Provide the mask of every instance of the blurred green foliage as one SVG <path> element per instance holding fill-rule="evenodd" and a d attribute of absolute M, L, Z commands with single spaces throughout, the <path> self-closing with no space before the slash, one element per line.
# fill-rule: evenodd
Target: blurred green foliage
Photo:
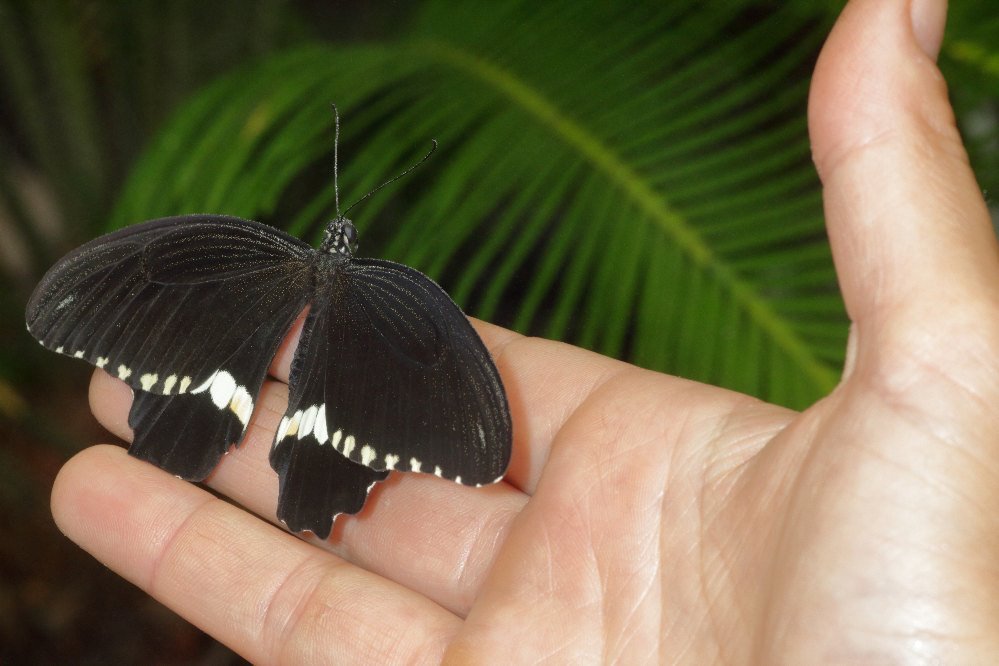
<path fill-rule="evenodd" d="M 44 417 L 67 362 L 46 356 L 23 330 L 23 307 L 32 286 L 58 255 L 105 230 L 163 215 L 213 211 L 260 219 L 314 240 L 323 222 L 333 215 L 331 101 L 338 104 L 343 118 L 341 193 L 348 204 L 419 158 L 435 137 L 442 147 L 426 167 L 351 212 L 361 231 L 362 253 L 405 261 L 437 278 L 471 314 L 530 333 L 568 340 L 652 368 L 726 386 L 794 407 L 804 407 L 834 386 L 843 358 L 847 324 L 823 227 L 820 188 L 809 157 L 805 111 L 810 70 L 841 2 L 824 0 L 609 3 L 562 0 L 482 3 L 435 0 L 414 3 L 247 0 L 112 3 L 78 0 L 0 1 L 0 415 L 0 423 L 12 430 L 46 421 L 23 446 L 49 448 L 58 459 L 84 443 L 75 429 Z M 999 19 L 989 0 L 954 3 L 941 59 L 975 171 L 986 193 L 999 192 Z M 8 507 L 33 495 L 25 482 L 31 462 L 15 448 L 0 448 L 0 500 Z"/>

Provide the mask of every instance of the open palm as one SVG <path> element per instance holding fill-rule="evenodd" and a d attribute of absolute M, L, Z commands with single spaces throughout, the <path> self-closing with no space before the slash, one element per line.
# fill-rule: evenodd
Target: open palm
<path fill-rule="evenodd" d="M 506 482 L 477 491 L 424 475 L 395 475 L 375 490 L 361 515 L 339 520 L 330 542 L 307 542 L 109 446 L 89 448 L 65 466 L 53 492 L 53 514 L 64 531 L 98 558 L 254 662 L 362 662 L 466 660 L 509 663 L 611 661 L 800 663 L 999 660 L 999 448 L 999 423 L 992 411 L 999 394 L 999 257 L 988 214 L 965 158 L 933 57 L 942 31 L 943 2 L 923 0 L 912 11 L 904 0 L 854 0 L 826 45 L 814 79 L 810 119 L 816 162 L 825 187 L 827 219 L 840 279 L 853 326 L 845 378 L 831 395 L 801 414 L 730 392 L 639 369 L 558 343 L 526 338 L 482 323 L 478 327 L 495 356 L 511 398 L 516 434 L 514 459 Z M 224 459 L 209 483 L 251 511 L 272 522 L 278 484 L 266 454 L 287 399 L 287 364 L 298 336 L 292 335 L 275 361 L 244 446 Z M 112 430 L 127 438 L 128 387 L 98 370 L 90 394 L 96 415 Z"/>

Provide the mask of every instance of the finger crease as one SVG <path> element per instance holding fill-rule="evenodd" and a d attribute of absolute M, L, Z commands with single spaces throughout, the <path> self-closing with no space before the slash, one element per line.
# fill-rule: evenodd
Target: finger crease
<path fill-rule="evenodd" d="M 209 494 L 200 504 L 192 508 L 188 514 L 163 543 L 158 550 L 158 554 L 154 559 L 147 580 L 146 589 L 150 595 L 159 598 L 157 591 L 161 572 L 165 563 L 178 545 L 179 537 L 188 531 L 195 517 L 201 514 L 208 505 L 222 501 Z"/>

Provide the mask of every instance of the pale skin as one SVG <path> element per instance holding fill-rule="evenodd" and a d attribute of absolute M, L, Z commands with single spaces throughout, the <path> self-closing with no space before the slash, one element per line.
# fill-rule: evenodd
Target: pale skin
<path fill-rule="evenodd" d="M 287 397 L 287 370 L 297 332 L 281 347 L 243 447 L 224 458 L 209 484 L 250 511 L 243 511 L 110 446 L 93 446 L 66 463 L 53 488 L 52 509 L 60 529 L 95 557 L 255 663 L 355 662 L 618 663 L 999 663 L 999 310 L 999 254 L 986 206 L 969 167 L 934 59 L 943 29 L 945 3 L 933 0 L 853 0 L 826 43 L 813 82 L 809 116 L 814 158 L 824 186 L 828 231 L 852 327 L 844 379 L 829 396 L 800 414 L 725 390 L 643 370 L 559 343 L 528 338 L 485 324 L 476 324 L 495 357 L 510 396 L 516 432 L 512 466 L 504 483 L 476 490 L 424 475 L 396 474 L 374 491 L 361 515 L 339 519 L 330 541 L 303 540 L 274 525 L 277 479 L 267 463 L 267 450 Z M 127 440 L 130 393 L 123 383 L 98 370 L 90 390 L 93 409 L 100 421 Z"/>

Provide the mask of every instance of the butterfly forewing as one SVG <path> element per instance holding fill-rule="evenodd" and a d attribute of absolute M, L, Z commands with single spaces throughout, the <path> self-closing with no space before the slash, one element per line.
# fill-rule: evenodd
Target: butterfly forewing
<path fill-rule="evenodd" d="M 128 421 L 136 432 L 131 452 L 187 479 L 203 479 L 225 451 L 242 437 L 268 366 L 278 344 L 307 301 L 310 287 L 309 247 L 264 225 L 222 216 L 193 216 L 157 220 L 109 234 L 77 249 L 54 266 L 36 290 L 27 310 L 28 329 L 48 348 L 86 360 L 127 382 L 137 393 Z M 180 258 L 200 255 L 210 258 L 207 267 Z M 271 239 L 269 256 L 251 243 L 242 244 L 252 237 L 259 246 Z"/>
<path fill-rule="evenodd" d="M 190 217 L 190 222 L 159 237 L 145 245 L 143 255 L 144 270 L 148 281 L 165 284 L 192 284 L 255 278 L 251 281 L 277 290 L 277 296 L 285 296 L 287 291 L 303 292 L 303 284 L 281 283 L 279 277 L 297 271 L 304 271 L 315 252 L 312 247 L 295 238 L 266 225 L 246 220 L 221 216 Z"/>
<path fill-rule="evenodd" d="M 327 286 L 319 288 L 308 324 L 316 328 L 302 334 L 314 340 L 307 351 L 301 348 L 292 371 L 292 386 L 303 379 L 308 363 L 316 362 L 326 369 L 322 391 L 310 386 L 309 399 L 290 406 L 278 434 L 277 448 L 284 445 L 330 447 L 357 463 L 378 471 L 397 470 L 430 473 L 468 485 L 491 483 L 501 477 L 509 461 L 511 433 L 509 412 L 499 377 L 485 347 L 462 312 L 439 286 L 414 269 L 381 260 L 356 260 L 336 268 Z"/>

